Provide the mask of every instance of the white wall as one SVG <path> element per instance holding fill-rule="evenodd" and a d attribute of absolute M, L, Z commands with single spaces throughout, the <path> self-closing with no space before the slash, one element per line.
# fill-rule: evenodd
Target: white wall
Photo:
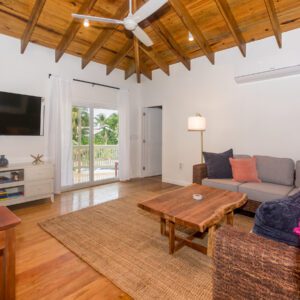
<path fill-rule="evenodd" d="M 236 84 L 234 80 L 234 74 L 243 75 L 247 72 L 260 71 L 267 68 L 279 66 L 279 67 L 300 64 L 300 29 L 283 34 L 283 49 L 278 49 L 274 38 L 270 38 L 247 45 L 247 58 L 243 58 L 237 48 L 231 49 L 216 53 L 216 63 L 213 67 L 205 57 L 192 60 L 192 71 L 188 71 L 179 63 L 171 67 L 170 77 L 165 76 L 161 71 L 156 71 L 152 81 L 143 81 L 142 88 L 143 106 L 163 105 L 163 180 L 184 185 L 192 182 L 192 165 L 200 161 L 200 133 L 187 132 L 187 117 L 198 112 L 207 118 L 207 129 L 204 140 L 204 147 L 206 151 L 221 152 L 233 147 L 235 153 L 261 154 L 292 158 L 300 161 L 300 75 L 241 85 Z M 179 169 L 179 163 L 183 164 L 182 170 Z"/>
<path fill-rule="evenodd" d="M 59 63 L 55 64 L 54 54 L 54 50 L 31 44 L 30 43 L 24 55 L 20 55 L 20 41 L 16 39 L 2 35 L 0 35 L 0 91 L 4 91 L 46 97 L 49 91 L 49 84 L 48 73 L 70 79 L 75 78 L 88 81 L 96 82 L 128 89 L 130 94 L 131 106 L 131 122 L 132 172 L 133 177 L 139 176 L 140 172 L 140 130 L 139 115 L 140 111 L 139 98 L 139 89 L 133 78 L 126 81 L 124 79 L 124 73 L 116 70 L 110 76 L 106 76 L 106 71 L 105 66 L 95 63 L 91 63 L 82 71 L 80 58 L 69 55 L 64 55 Z M 28 137 L 0 136 L 0 154 L 5 154 L 11 163 L 22 161 L 31 161 L 30 154 L 45 153 L 45 146 L 46 136 L 38 137 Z M 116 94 L 114 90 L 78 83 L 74 84 L 74 91 L 73 95 L 77 103 L 87 101 L 101 104 L 108 107 L 115 101 Z"/>

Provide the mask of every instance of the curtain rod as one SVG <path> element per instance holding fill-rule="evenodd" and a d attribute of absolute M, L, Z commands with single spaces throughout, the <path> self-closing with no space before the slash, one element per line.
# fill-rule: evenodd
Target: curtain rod
<path fill-rule="evenodd" d="M 82 80 L 73 78 L 73 81 L 89 84 L 93 86 L 100 86 L 112 89 L 120 90 L 120 88 L 118 87 L 102 84 L 93 82 L 87 81 Z M 48 78 L 49 78 L 54 75 L 50 74 L 49 73 Z"/>

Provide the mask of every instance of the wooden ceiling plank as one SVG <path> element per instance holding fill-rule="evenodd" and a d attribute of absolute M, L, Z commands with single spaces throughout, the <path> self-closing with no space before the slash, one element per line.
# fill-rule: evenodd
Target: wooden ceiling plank
<path fill-rule="evenodd" d="M 154 31 L 170 50 L 179 60 L 189 71 L 191 68 L 191 64 L 190 60 L 183 52 L 183 51 L 179 45 L 168 31 L 164 25 L 158 20 L 156 20 L 151 23 L 151 26 Z"/>
<path fill-rule="evenodd" d="M 136 71 L 135 62 L 132 60 L 129 65 L 129 66 L 125 71 L 125 80 L 126 80 L 132 76 Z"/>
<path fill-rule="evenodd" d="M 107 66 L 107 75 L 109 75 L 119 64 L 125 57 L 129 52 L 130 51 L 132 50 L 133 46 L 132 40 L 129 40 L 124 46 L 121 50 L 113 59 Z"/>
<path fill-rule="evenodd" d="M 264 0 L 268 13 L 272 27 L 277 43 L 280 49 L 281 47 L 282 49 L 282 32 L 280 26 L 279 20 L 277 15 L 276 13 L 276 9 L 273 0 Z"/>
<path fill-rule="evenodd" d="M 104 45 L 109 39 L 114 32 L 120 25 L 111 25 L 109 29 L 105 29 L 101 32 L 93 43 L 88 50 L 83 56 L 82 59 L 82 69 L 84 69 L 93 59 L 98 52 Z M 111 17 L 114 19 L 122 19 L 128 12 L 128 3 L 126 2 L 125 1 L 121 8 L 117 10 L 117 12 Z"/>
<path fill-rule="evenodd" d="M 246 44 L 244 39 L 229 6 L 227 0 L 215 0 L 216 3 L 218 8 L 224 19 L 235 41 L 243 56 L 246 57 Z"/>
<path fill-rule="evenodd" d="M 34 5 L 30 16 L 24 31 L 21 38 L 21 51 L 22 55 L 24 53 L 29 42 L 33 33 L 35 27 L 41 14 L 46 1 L 47 0 L 36 0 Z"/>
<path fill-rule="evenodd" d="M 170 72 L 169 71 L 169 65 L 167 65 L 153 49 L 154 48 L 148 48 L 143 45 L 140 44 L 140 47 L 145 54 L 158 66 L 161 70 L 169 76 Z"/>
<path fill-rule="evenodd" d="M 214 62 L 215 58 L 214 53 L 209 45 L 200 29 L 198 28 L 197 24 L 181 1 L 182 0 L 169 0 L 169 2 L 179 17 L 182 21 L 186 28 L 190 31 L 194 38 L 197 43 L 211 63 L 214 64 Z"/>
<path fill-rule="evenodd" d="M 80 21 L 76 20 L 72 20 L 72 21 L 61 40 L 55 51 L 55 61 L 58 62 L 63 55 L 70 44 L 75 37 L 81 26 L 82 25 Z M 95 4 L 96 4 L 97 0 L 85 0 L 81 6 L 77 13 L 80 14 L 87 14 L 91 11 Z"/>
<path fill-rule="evenodd" d="M 158 18 L 150 23 L 148 20 L 147 24 L 148 23 L 147 25 L 152 27 L 152 28 L 159 37 L 171 51 L 175 56 L 177 56 L 181 63 L 189 70 L 191 69 L 191 65 L 190 60 L 183 52 L 183 51 L 179 45 L 166 28 L 159 20 Z M 144 3 L 148 2 L 148 0 L 143 0 Z"/>
<path fill-rule="evenodd" d="M 133 38 L 134 42 L 134 51 L 135 63 L 137 79 L 137 83 L 141 83 L 141 77 L 140 60 L 139 42 L 138 39 L 135 37 Z"/>

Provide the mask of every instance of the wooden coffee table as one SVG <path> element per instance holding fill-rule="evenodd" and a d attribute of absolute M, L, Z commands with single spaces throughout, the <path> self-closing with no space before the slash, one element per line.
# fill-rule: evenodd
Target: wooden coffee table
<path fill-rule="evenodd" d="M 159 215 L 161 219 L 161 234 L 169 236 L 169 253 L 172 254 L 184 246 L 188 246 L 212 257 L 213 251 L 214 237 L 217 226 L 225 217 L 227 224 L 233 225 L 234 210 L 242 206 L 247 202 L 247 198 L 246 194 L 219 189 L 196 184 L 193 185 L 170 192 L 164 194 L 149 200 L 139 203 L 138 206 L 147 211 Z M 181 237 L 175 235 L 175 225 L 180 225 L 189 229 L 193 229 L 193 233 L 185 238 Z M 205 247 L 192 241 L 195 237 L 199 237 L 208 230 L 208 245 Z M 203 200 L 198 201 L 193 199 L 193 194 L 203 194 Z"/>

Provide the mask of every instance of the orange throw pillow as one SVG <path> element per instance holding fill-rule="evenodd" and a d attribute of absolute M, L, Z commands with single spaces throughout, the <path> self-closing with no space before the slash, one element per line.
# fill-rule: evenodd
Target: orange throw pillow
<path fill-rule="evenodd" d="M 258 183 L 262 181 L 258 178 L 258 177 L 256 165 L 256 159 L 254 156 L 253 158 L 241 159 L 234 159 L 230 158 L 230 163 L 232 168 L 233 178 L 234 181 L 245 183 L 243 182 L 254 182 Z"/>

